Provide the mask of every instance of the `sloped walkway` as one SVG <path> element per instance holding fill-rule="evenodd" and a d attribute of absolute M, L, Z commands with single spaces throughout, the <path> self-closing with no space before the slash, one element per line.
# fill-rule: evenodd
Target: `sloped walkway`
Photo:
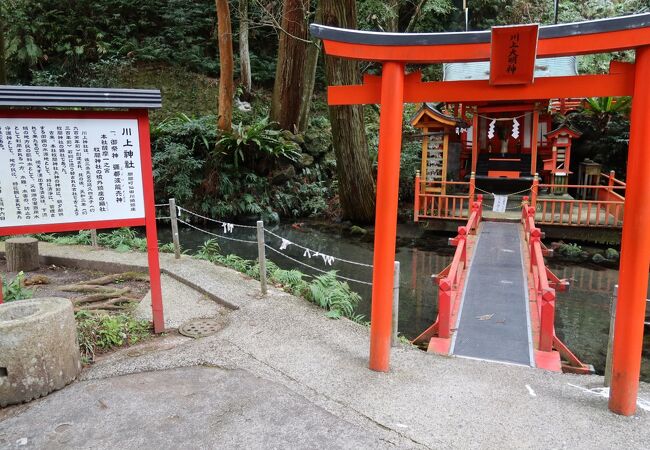
<path fill-rule="evenodd" d="M 450 353 L 454 355 L 531 366 L 533 365 L 531 332 L 529 322 L 527 288 L 521 251 L 520 224 L 491 222 L 484 222 L 481 226 L 474 253 L 469 268 L 457 329 Z"/>
<path fill-rule="evenodd" d="M 154 443 L 163 448 L 193 447 L 216 448 L 376 448 L 578 448 L 611 447 L 645 448 L 650 440 L 650 415 L 642 410 L 632 419 L 609 414 L 606 398 L 600 395 L 601 377 L 555 374 L 525 367 L 495 364 L 428 354 L 405 344 L 393 350 L 390 374 L 368 371 L 368 329 L 346 320 L 330 321 L 319 308 L 276 289 L 260 298 L 258 283 L 228 269 L 185 258 L 177 262 L 163 254 L 164 270 L 191 274 L 205 291 L 238 308 L 229 313 L 229 325 L 214 336 L 195 340 L 172 334 L 108 356 L 83 372 L 80 382 L 38 401 L 0 411 L 0 447 L 48 448 L 141 448 L 143 443 Z M 42 245 L 42 253 L 52 257 L 139 264 L 144 255 Z M 642 382 L 641 397 L 650 399 L 650 387 Z M 249 392 L 232 381 L 240 378 Z M 73 437 L 59 437 L 68 430 L 74 432 Z M 324 434 L 319 422 L 331 431 Z M 77 415 L 83 409 L 88 418 Z"/>

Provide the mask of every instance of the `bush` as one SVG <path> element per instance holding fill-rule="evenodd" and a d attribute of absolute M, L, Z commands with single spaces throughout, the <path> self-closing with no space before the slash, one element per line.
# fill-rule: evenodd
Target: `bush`
<path fill-rule="evenodd" d="M 86 311 L 80 311 L 75 314 L 77 322 L 77 331 L 80 349 L 84 363 L 93 362 L 96 354 L 118 347 L 136 344 L 151 334 L 151 325 L 148 321 L 135 319 L 128 314 L 110 315 L 106 314 L 96 315 Z"/>
<path fill-rule="evenodd" d="M 356 321 L 360 321 L 362 316 L 355 316 L 354 312 L 361 298 L 357 293 L 352 291 L 347 283 L 339 281 L 336 277 L 336 271 L 332 271 L 317 277 L 310 283 L 307 298 L 314 303 L 325 309 L 329 310 L 327 317 L 334 319 L 342 317 L 346 317 Z"/>
<path fill-rule="evenodd" d="M 24 283 L 25 279 L 25 274 L 21 271 L 12 280 L 7 283 L 3 284 L 2 291 L 4 301 L 8 302 L 32 298 L 33 294 L 33 291 L 25 287 Z"/>
<path fill-rule="evenodd" d="M 245 162 L 247 167 L 255 168 L 258 162 L 266 163 L 270 159 L 284 158 L 295 162 L 299 155 L 299 146 L 294 142 L 286 138 L 281 130 L 277 129 L 275 123 L 269 121 L 268 116 L 250 125 L 245 125 L 241 123 L 234 125 L 232 131 L 224 133 L 217 143 L 220 149 L 225 151 L 226 160 L 233 165 L 235 171 L 239 171 L 239 166 Z"/>
<path fill-rule="evenodd" d="M 579 245 L 575 244 L 562 244 L 558 250 L 559 254 L 566 257 L 570 259 L 580 259 L 583 255 L 583 250 Z"/>

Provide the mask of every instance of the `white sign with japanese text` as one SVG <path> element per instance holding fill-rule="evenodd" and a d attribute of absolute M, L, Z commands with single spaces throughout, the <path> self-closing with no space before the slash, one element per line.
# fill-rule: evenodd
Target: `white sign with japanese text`
<path fill-rule="evenodd" d="M 505 213 L 507 208 L 508 196 L 506 195 L 496 195 L 495 193 L 494 197 L 493 212 L 504 213 Z"/>
<path fill-rule="evenodd" d="M 0 118 L 0 227 L 131 219 L 144 218 L 144 207 L 138 124 L 137 119 L 92 119 Z"/>

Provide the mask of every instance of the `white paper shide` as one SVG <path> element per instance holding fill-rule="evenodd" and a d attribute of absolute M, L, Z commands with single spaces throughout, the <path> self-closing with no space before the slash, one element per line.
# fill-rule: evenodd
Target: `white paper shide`
<path fill-rule="evenodd" d="M 0 118 L 0 227 L 144 218 L 144 210 L 139 138 L 137 120 L 133 119 L 42 119 Z"/>

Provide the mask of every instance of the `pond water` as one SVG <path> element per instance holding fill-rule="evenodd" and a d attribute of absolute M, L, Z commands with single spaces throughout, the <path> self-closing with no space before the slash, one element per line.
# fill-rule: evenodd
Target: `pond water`
<path fill-rule="evenodd" d="M 618 278 L 618 270 L 603 268 L 592 264 L 574 265 L 550 259 L 549 266 L 559 277 L 573 280 L 569 292 L 558 294 L 556 317 L 556 329 L 559 336 L 582 361 L 593 365 L 599 374 L 604 371 L 609 323 L 609 306 L 612 293 Z M 454 248 L 447 245 L 448 236 L 426 233 L 423 238 L 423 231 L 414 225 L 400 225 L 398 232 L 399 238 L 396 258 L 400 263 L 400 290 L 399 331 L 411 340 L 434 322 L 437 310 L 437 291 L 434 287 L 431 276 L 439 272 L 451 262 Z M 300 226 L 280 225 L 269 230 L 285 239 L 286 248 L 280 251 L 294 260 L 267 249 L 267 257 L 284 269 L 296 268 L 309 275 L 319 275 L 320 271 L 310 269 L 303 264 L 325 271 L 336 270 L 341 276 L 367 283 L 372 280 L 372 269 L 338 260 L 328 261 L 322 254 L 366 264 L 372 264 L 372 243 L 358 237 L 343 236 L 335 231 L 323 231 L 304 225 Z M 257 245 L 219 239 L 223 254 L 233 253 L 248 259 L 257 259 Z M 181 243 L 184 249 L 195 250 L 210 236 L 184 226 L 179 230 Z M 351 280 L 349 285 L 362 296 L 357 312 L 370 318 L 371 286 Z M 650 382 L 650 335 L 645 340 L 641 379 Z M 255 241 L 255 229 L 235 228 L 227 237 Z M 270 234 L 266 234 L 266 243 L 279 251 L 284 241 Z M 160 238 L 164 243 L 170 240 L 169 228 L 161 222 Z M 309 254 L 295 244 L 318 251 L 320 255 Z M 213 233 L 224 235 L 222 227 L 209 229 Z"/>

